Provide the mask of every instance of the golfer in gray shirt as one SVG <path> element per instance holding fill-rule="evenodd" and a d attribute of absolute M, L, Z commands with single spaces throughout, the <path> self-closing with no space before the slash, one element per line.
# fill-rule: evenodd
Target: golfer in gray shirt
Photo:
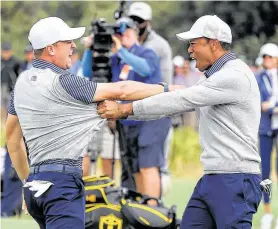
<path fill-rule="evenodd" d="M 67 71 L 72 65 L 72 54 L 77 45 L 72 41 L 79 38 L 85 33 L 85 27 L 71 28 L 61 19 L 56 17 L 48 17 L 35 23 L 30 30 L 28 38 L 34 49 L 35 58 L 32 64 L 32 68 L 20 74 L 11 97 L 6 126 L 6 135 L 8 150 L 12 163 L 19 177 L 24 183 L 24 197 L 30 215 L 34 218 L 41 228 L 54 228 L 80 229 L 85 228 L 85 207 L 84 188 L 82 180 L 82 160 L 87 148 L 89 138 L 93 137 L 103 126 L 104 120 L 97 114 L 97 102 L 107 99 L 128 100 L 137 100 L 163 92 L 163 88 L 160 84 L 154 89 L 150 90 L 150 85 L 132 81 L 126 81 L 114 83 L 97 83 L 86 80 Z M 23 136 L 28 148 L 31 167 L 29 168 L 25 146 L 23 142 Z"/>
<path fill-rule="evenodd" d="M 260 118 L 260 94 L 254 74 L 244 62 L 236 58 L 235 54 L 229 51 L 232 40 L 232 36 L 230 28 L 226 23 L 216 16 L 207 15 L 200 18 L 195 22 L 189 31 L 177 34 L 179 40 L 189 40 L 190 45 L 188 49 L 191 58 L 196 59 L 196 67 L 205 74 L 206 78 L 195 85 L 187 89 L 173 91 L 172 87 L 168 93 L 168 85 L 164 86 L 166 93 L 159 94 L 145 99 L 128 104 L 120 104 L 110 101 L 105 101 L 98 106 L 98 111 L 102 118 L 129 118 L 141 120 L 157 119 L 195 109 L 199 115 L 200 120 L 199 125 L 200 143 L 202 148 L 201 159 L 204 169 L 204 175 L 197 184 L 185 210 L 180 227 L 185 229 L 198 228 L 251 228 L 253 215 L 257 211 L 262 195 L 261 187 L 260 158 L 257 147 L 257 137 Z M 153 91 L 157 87 L 153 85 Z"/>

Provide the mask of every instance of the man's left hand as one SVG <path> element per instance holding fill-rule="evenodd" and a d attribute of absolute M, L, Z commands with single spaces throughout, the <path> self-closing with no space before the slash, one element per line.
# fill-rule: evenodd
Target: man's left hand
<path fill-rule="evenodd" d="M 111 119 L 113 120 L 123 118 L 125 118 L 129 115 L 126 112 L 125 106 L 128 106 L 132 104 L 121 104 L 114 101 L 111 101 L 107 100 L 98 104 L 98 114 L 104 119 Z"/>
<path fill-rule="evenodd" d="M 271 105 L 269 101 L 265 101 L 267 102 L 263 102 L 262 105 L 262 110 L 263 112 L 267 112 L 270 107 L 271 109 Z"/>
<path fill-rule="evenodd" d="M 112 37 L 113 43 L 114 41 L 114 46 L 117 52 L 121 47 L 122 47 L 121 42 L 117 37 L 113 35 Z"/>

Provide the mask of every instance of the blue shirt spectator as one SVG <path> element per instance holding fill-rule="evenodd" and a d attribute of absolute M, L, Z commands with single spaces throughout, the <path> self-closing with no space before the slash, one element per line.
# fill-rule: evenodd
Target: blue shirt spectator
<path fill-rule="evenodd" d="M 259 73 L 258 72 L 257 79 L 261 95 L 261 100 L 262 104 L 264 102 L 270 101 L 272 96 L 272 89 L 274 85 L 273 86 L 272 78 L 269 74 L 267 70 L 264 70 Z M 273 131 L 271 127 L 271 119 L 273 112 L 274 108 L 270 108 L 266 111 L 262 111 L 261 114 L 261 118 L 259 130 L 259 134 L 262 134 L 271 136 Z M 277 106 L 278 106 L 277 102 L 276 105 Z"/>
<path fill-rule="evenodd" d="M 153 50 L 151 50 L 139 45 L 138 40 L 137 28 L 135 23 L 131 23 L 131 19 L 122 18 L 121 21 L 126 23 L 127 30 L 121 34 L 116 34 L 113 38 L 117 52 L 111 56 L 112 80 L 114 82 L 125 80 L 131 80 L 151 84 L 157 84 L 162 81 L 160 69 L 159 59 Z M 123 120 L 121 122 L 125 127 L 127 146 L 127 154 L 133 155 L 131 169 L 133 173 L 143 173 L 141 169 L 144 168 L 152 169 L 156 170 L 164 166 L 164 143 L 171 124 L 171 118 L 165 118 L 159 120 L 145 121 Z M 92 65 L 92 50 L 86 50 L 83 57 L 83 75 L 93 80 Z M 154 186 L 152 191 L 150 192 L 139 187 L 136 187 L 143 192 L 151 196 L 160 197 L 160 187 Z M 158 172 L 151 176 L 155 184 L 160 184 L 161 182 L 156 180 L 160 179 L 159 172 Z M 122 186 L 134 189 L 126 179 L 122 177 Z"/>
<path fill-rule="evenodd" d="M 160 71 L 157 71 L 157 67 L 159 66 L 159 61 L 157 57 L 153 51 L 149 49 L 146 49 L 141 46 L 135 43 L 129 50 L 123 47 L 115 54 L 111 56 L 112 66 L 112 81 L 114 82 L 125 79 L 120 79 L 120 74 L 122 69 L 124 65 L 128 65 L 132 68 L 128 72 L 128 77 L 124 80 L 131 80 L 149 83 L 158 83 L 153 81 L 154 79 L 161 81 Z M 87 49 L 84 53 L 82 61 L 83 63 L 83 76 L 92 80 L 93 79 L 92 64 L 92 51 Z"/>

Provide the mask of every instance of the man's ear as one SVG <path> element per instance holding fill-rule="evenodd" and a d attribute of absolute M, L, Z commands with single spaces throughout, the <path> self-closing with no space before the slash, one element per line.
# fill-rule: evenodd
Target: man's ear
<path fill-rule="evenodd" d="M 220 45 L 218 41 L 216 40 L 210 40 L 211 51 L 212 50 L 214 52 L 217 50 L 219 45 Z"/>
<path fill-rule="evenodd" d="M 47 47 L 47 50 L 48 54 L 52 56 L 55 55 L 55 51 L 53 45 L 51 45 Z"/>
<path fill-rule="evenodd" d="M 147 28 L 148 32 L 151 32 L 152 28 L 152 26 L 151 21 L 147 21 Z"/>

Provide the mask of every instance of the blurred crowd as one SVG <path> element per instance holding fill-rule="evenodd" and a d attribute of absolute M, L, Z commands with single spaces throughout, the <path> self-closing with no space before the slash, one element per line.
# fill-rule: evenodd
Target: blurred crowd
<path fill-rule="evenodd" d="M 122 165 L 122 184 L 130 188 L 134 188 L 143 193 L 160 198 L 169 190 L 171 179 L 168 163 L 174 129 L 186 126 L 198 131 L 198 120 L 194 111 L 172 117 L 169 127 L 167 119 L 163 125 L 154 121 L 149 121 L 145 123 L 107 122 L 97 136 L 88 143 L 88 153 L 84 159 L 83 166 L 84 176 L 94 173 L 91 169 L 92 164 L 96 162 L 98 157 L 102 158 L 102 168 L 104 173 L 114 178 L 114 163 L 123 156 L 123 152 L 129 155 L 128 159 L 136 161 L 138 168 L 126 171 L 126 167 Z M 121 67 L 118 76 L 113 78 L 114 82 L 122 80 L 134 80 L 147 83 L 158 83 L 163 81 L 171 84 L 182 85 L 186 87 L 192 87 L 200 80 L 204 79 L 204 74 L 195 69 L 195 60 L 186 59 L 181 55 L 172 56 L 171 48 L 168 42 L 153 30 L 151 26 L 152 18 L 152 10 L 148 4 L 138 2 L 138 5 L 131 5 L 127 20 L 121 19 L 130 30 L 129 34 L 122 34 L 116 38 L 130 53 L 121 52 L 120 57 L 129 65 L 124 65 L 118 58 L 114 67 L 112 58 L 112 72 Z M 11 164 L 9 156 L 6 152 L 4 134 L 9 96 L 20 73 L 32 67 L 33 49 L 31 45 L 27 45 L 24 51 L 24 61 L 14 56 L 11 43 L 4 42 L 1 47 L 1 160 L 1 185 L 2 189 L 1 202 L 2 216 L 12 216 L 16 214 L 20 214 L 22 202 L 21 191 L 22 184 L 17 177 L 16 173 Z M 277 71 L 278 49 L 276 44 L 267 44 L 262 47 L 257 59 L 250 67 L 257 78 L 262 100 L 262 116 L 259 134 L 259 148 L 262 159 L 262 179 L 270 178 L 270 165 L 272 148 L 277 146 L 278 114 L 278 76 Z M 68 69 L 71 73 L 90 80 L 94 80 L 91 63 L 92 53 L 89 47 L 92 41 L 84 43 L 85 49 L 82 55 L 75 50 L 72 56 L 72 67 Z M 145 49 L 152 49 L 160 64 L 153 63 L 153 68 L 160 72 L 154 82 L 147 77 L 137 77 L 144 74 L 142 70 L 152 54 L 146 54 Z M 267 229 L 271 223 L 272 217 L 269 197 L 265 196 L 265 214 L 262 219 L 262 228 Z M 135 181 L 128 180 L 133 178 L 129 177 L 130 173 L 135 174 Z M 146 158 L 140 158 L 138 154 L 145 155 Z M 147 66 L 145 72 L 152 71 Z M 148 73 L 155 77 L 156 72 Z M 137 67 L 140 62 L 140 68 Z"/>

